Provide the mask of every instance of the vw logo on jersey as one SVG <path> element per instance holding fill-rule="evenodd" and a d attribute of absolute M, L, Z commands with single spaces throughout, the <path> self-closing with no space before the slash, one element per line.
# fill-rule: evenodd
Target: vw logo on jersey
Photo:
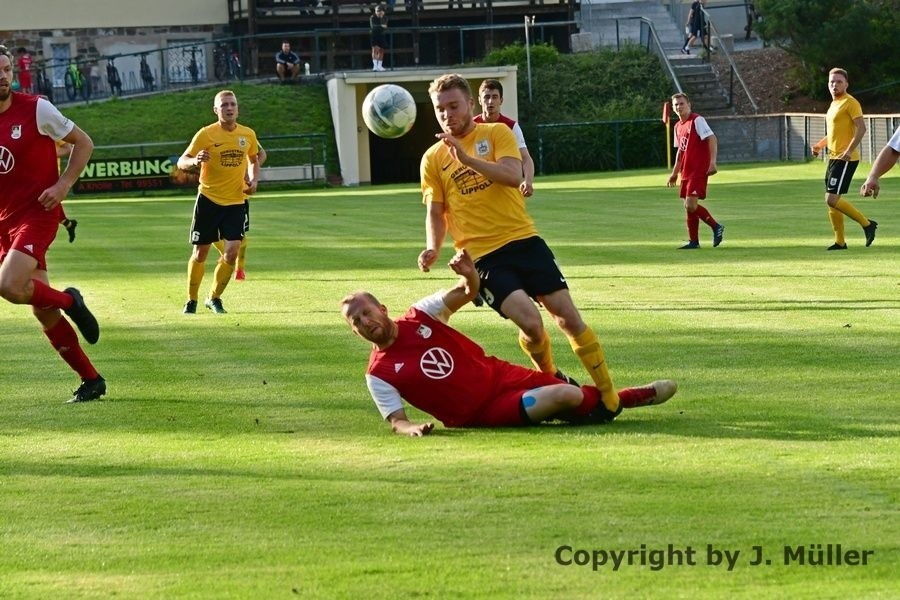
<path fill-rule="evenodd" d="M 439 347 L 435 347 L 426 351 L 422 356 L 420 360 L 420 367 L 424 375 L 432 379 L 443 379 L 449 376 L 453 372 L 454 362 L 452 357 L 449 352 Z"/>
<path fill-rule="evenodd" d="M 0 174 L 5 174 L 12 171 L 15 163 L 14 157 L 11 151 L 7 148 L 3 146 L 0 146 Z"/>

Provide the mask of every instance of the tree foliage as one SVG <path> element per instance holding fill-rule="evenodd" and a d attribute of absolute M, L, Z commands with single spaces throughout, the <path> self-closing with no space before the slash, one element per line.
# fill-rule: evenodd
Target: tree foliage
<path fill-rule="evenodd" d="M 851 81 L 851 89 L 870 90 L 883 96 L 900 98 L 900 54 L 896 50 L 897 36 L 900 31 L 900 0 L 757 0 L 756 5 L 763 19 L 757 28 L 763 39 L 783 48 L 800 59 L 804 69 L 795 75 L 807 93 L 824 98 L 828 96 L 826 85 L 828 71 L 834 67 L 841 67 L 848 71 Z"/>
<path fill-rule="evenodd" d="M 654 134 L 662 129 L 658 122 L 634 122 L 635 120 L 658 119 L 661 105 L 673 92 L 656 56 L 637 46 L 627 47 L 620 51 L 606 49 L 584 54 L 560 54 L 553 46 L 538 44 L 531 46 L 531 99 L 529 95 L 527 54 L 523 44 L 514 44 L 490 53 L 483 62 L 489 65 L 516 65 L 518 69 L 518 116 L 525 136 L 544 172 L 559 172 L 635 168 L 659 163 L 665 154 L 664 137 Z M 541 147 L 552 148 L 552 152 L 542 153 Z M 600 121 L 621 121 L 621 123 L 596 123 Z M 537 125 L 546 125 L 540 133 Z"/>

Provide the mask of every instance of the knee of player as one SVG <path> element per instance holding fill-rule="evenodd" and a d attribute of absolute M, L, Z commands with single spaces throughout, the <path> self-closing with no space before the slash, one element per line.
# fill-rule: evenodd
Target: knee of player
<path fill-rule="evenodd" d="M 523 337 L 527 342 L 534 343 L 538 343 L 544 338 L 544 326 L 540 314 L 535 311 L 535 314 L 519 318 L 515 321 L 520 330 L 520 337 Z"/>
<path fill-rule="evenodd" d="M 21 304 L 25 303 L 29 300 L 29 296 L 25 287 L 9 279 L 0 279 L 0 297 L 14 304 Z"/>

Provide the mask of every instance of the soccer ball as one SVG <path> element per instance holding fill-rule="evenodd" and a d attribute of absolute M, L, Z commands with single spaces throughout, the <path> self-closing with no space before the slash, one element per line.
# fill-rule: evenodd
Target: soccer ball
<path fill-rule="evenodd" d="M 369 130 L 379 137 L 391 139 L 400 137 L 407 133 L 413 126 L 416 116 L 416 104 L 411 94 L 404 88 L 394 84 L 384 84 L 376 87 L 369 92 L 363 101 L 362 110 L 362 117 Z"/>

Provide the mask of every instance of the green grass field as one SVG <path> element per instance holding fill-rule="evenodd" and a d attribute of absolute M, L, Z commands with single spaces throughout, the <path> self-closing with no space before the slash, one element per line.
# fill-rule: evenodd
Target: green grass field
<path fill-rule="evenodd" d="M 897 170 L 884 180 L 880 200 L 850 198 L 881 225 L 870 249 L 856 223 L 847 222 L 849 251 L 825 252 L 832 240 L 822 196 L 822 164 L 726 166 L 711 182 L 708 208 L 727 227 L 724 245 L 714 250 L 704 225 L 701 251 L 676 252 L 685 236 L 683 210 L 663 170 L 540 178 L 530 209 L 559 260 L 585 318 L 599 333 L 619 387 L 666 377 L 677 379 L 680 391 L 667 405 L 625 412 L 613 425 L 576 428 L 550 425 L 521 430 L 437 430 L 426 439 L 393 436 L 369 398 L 362 379 L 369 350 L 343 323 L 336 304 L 345 293 L 365 286 L 399 316 L 415 300 L 455 281 L 449 269 L 419 274 L 414 263 L 423 243 L 424 212 L 416 186 L 263 192 L 254 200 L 246 282 L 233 282 L 222 296 L 229 315 L 182 315 L 192 198 L 70 200 L 66 210 L 81 223 L 72 246 L 60 235 L 49 256 L 54 286 L 79 286 L 102 325 L 101 341 L 88 352 L 110 385 L 104 401 L 64 405 L 77 380 L 49 346 L 26 307 L 0 304 L 2 402 L 0 406 L 0 596 L 7 598 L 733 598 L 896 598 L 899 581 L 898 399 L 900 360 L 900 180 Z M 500 357 L 525 364 L 513 326 L 485 308 L 465 307 L 453 323 Z M 816 544 L 869 553 L 866 565 L 813 566 L 783 557 Z M 588 380 L 560 331 L 550 330 L 561 369 Z M 711 549 L 739 553 L 734 565 L 710 565 Z M 212 259 L 202 291 L 211 283 Z"/>

